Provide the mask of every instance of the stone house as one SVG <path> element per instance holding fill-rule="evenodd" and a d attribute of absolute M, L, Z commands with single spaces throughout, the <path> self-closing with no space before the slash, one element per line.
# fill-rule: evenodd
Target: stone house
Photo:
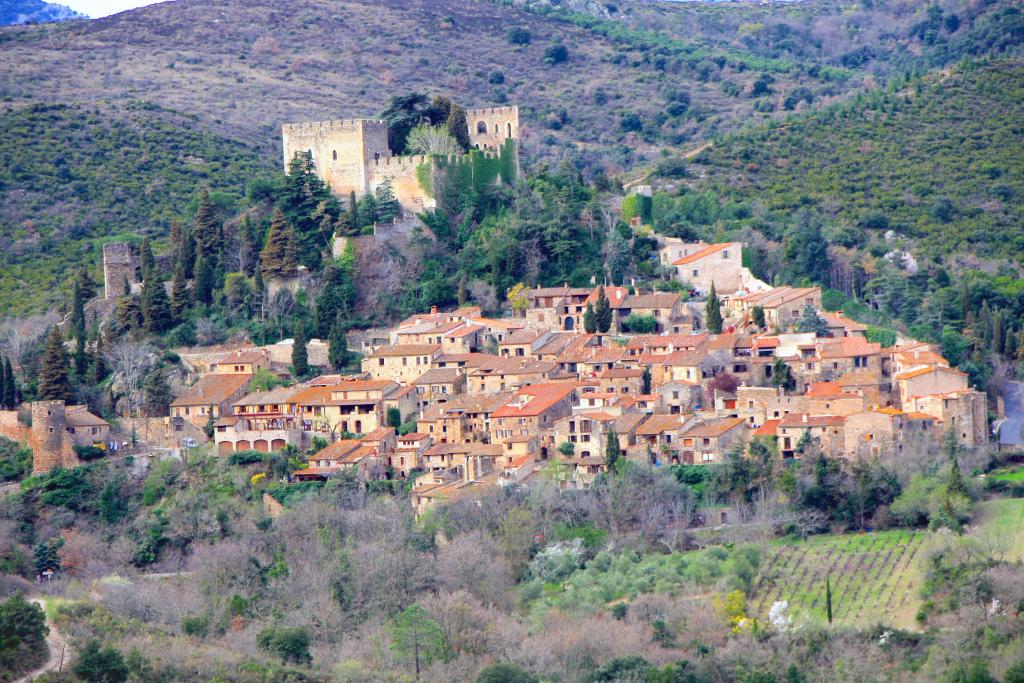
<path fill-rule="evenodd" d="M 780 419 L 791 414 L 807 413 L 809 409 L 809 398 L 805 395 L 787 395 L 781 388 L 769 387 L 755 387 L 739 386 L 736 391 L 736 415 L 745 419 L 750 426 L 761 426 L 769 420 Z"/>
<path fill-rule="evenodd" d="M 405 479 L 414 470 L 422 467 L 422 457 L 424 453 L 432 444 L 432 440 L 428 434 L 419 432 L 413 432 L 402 435 L 397 434 L 395 452 L 391 455 L 389 465 L 401 479 Z"/>
<path fill-rule="evenodd" d="M 520 437 L 538 436 L 544 431 L 552 428 L 559 418 L 569 415 L 576 400 L 578 385 L 574 382 L 554 382 L 521 387 L 514 396 L 492 414 L 492 439 L 497 443 Z"/>
<path fill-rule="evenodd" d="M 783 286 L 730 299 L 727 303 L 728 309 L 748 318 L 755 307 L 761 307 L 765 316 L 765 323 L 768 328 L 788 329 L 798 321 L 806 306 L 811 305 L 817 310 L 821 310 L 821 289 L 817 287 L 805 288 L 798 288 Z"/>
<path fill-rule="evenodd" d="M 256 392 L 247 395 L 235 403 L 231 412 L 221 416 L 214 424 L 214 438 L 218 453 L 227 454 L 238 451 L 253 450 L 264 452 L 277 451 L 290 444 L 300 449 L 303 445 L 303 434 L 300 421 L 294 412 L 291 398 L 296 390 L 288 388 L 278 388 L 270 391 Z"/>
<path fill-rule="evenodd" d="M 171 403 L 171 416 L 182 418 L 200 427 L 205 426 L 211 417 L 215 420 L 223 416 L 232 414 L 232 406 L 245 395 L 252 374 L 233 374 L 215 373 L 201 377 L 195 384 L 188 388 Z"/>
<path fill-rule="evenodd" d="M 839 457 L 845 452 L 845 418 L 837 415 L 809 415 L 804 413 L 786 415 L 780 419 L 776 429 L 779 450 L 784 460 L 800 456 L 796 449 L 807 432 L 820 451 L 829 457 Z"/>
<path fill-rule="evenodd" d="M 961 443 L 967 446 L 979 446 L 989 442 L 987 397 L 985 393 L 972 389 L 963 389 L 950 392 L 913 397 L 903 406 L 907 410 L 932 416 L 941 422 L 943 430 L 952 429 Z"/>
<path fill-rule="evenodd" d="M 478 367 L 468 372 L 468 393 L 496 393 L 513 390 L 529 384 L 542 383 L 558 373 L 558 364 L 548 361 L 538 361 L 521 357 L 492 356 Z"/>
<path fill-rule="evenodd" d="M 703 392 L 700 384 L 678 380 L 662 383 L 654 391 L 660 398 L 660 402 L 670 414 L 676 415 L 684 413 L 691 412 L 701 405 L 703 398 Z"/>
<path fill-rule="evenodd" d="M 643 394 L 643 370 L 639 368 L 615 367 L 601 372 L 598 377 L 600 390 L 611 393 L 626 394 Z"/>
<path fill-rule="evenodd" d="M 670 292 L 651 292 L 653 293 L 627 295 L 618 307 L 613 309 L 613 326 L 620 331 L 625 331 L 623 323 L 630 315 L 648 316 L 654 319 L 656 325 L 655 330 L 659 332 L 671 331 L 673 324 L 681 321 L 683 317 L 683 307 L 682 300 L 679 294 Z"/>
<path fill-rule="evenodd" d="M 742 258 L 742 243 L 732 243 L 708 244 L 701 250 L 682 256 L 671 263 L 676 281 L 687 283 L 692 287 L 702 292 L 709 292 L 713 283 L 718 294 L 731 294 L 742 288 L 744 281 Z"/>
<path fill-rule="evenodd" d="M 415 392 L 417 411 L 421 411 L 432 404 L 446 402 L 456 396 L 465 393 L 466 387 L 466 374 L 461 368 L 432 368 L 421 375 L 412 382 Z"/>
<path fill-rule="evenodd" d="M 459 443 L 484 441 L 492 432 L 492 416 L 495 410 L 505 405 L 511 396 L 510 392 L 494 395 L 461 396 L 442 404 L 433 405 L 423 411 L 417 422 L 417 432 L 428 433 L 435 443 Z"/>
<path fill-rule="evenodd" d="M 897 373 L 892 376 L 894 391 L 901 405 L 910 406 L 914 397 L 968 390 L 968 378 L 966 374 L 951 368 L 943 366 L 925 366 L 903 372 Z"/>
<path fill-rule="evenodd" d="M 863 411 L 869 407 L 863 393 L 845 393 L 838 382 L 815 382 L 810 384 L 808 391 L 806 392 L 808 408 L 808 413 L 812 415 L 836 415 L 843 416 Z"/>
<path fill-rule="evenodd" d="M 705 421 L 691 426 L 680 434 L 681 445 L 677 455 L 673 455 L 673 462 L 695 464 L 722 463 L 725 455 L 737 443 L 746 442 L 748 432 L 744 419 L 739 417 L 728 417 Z"/>
<path fill-rule="evenodd" d="M 905 417 L 903 411 L 896 408 L 887 407 L 871 409 L 845 416 L 845 437 L 844 450 L 847 457 L 856 458 L 873 458 L 885 454 L 897 452 L 901 447 Z"/>
<path fill-rule="evenodd" d="M 414 380 L 432 367 L 433 360 L 440 352 L 441 348 L 440 344 L 410 344 L 406 345 L 394 345 L 378 348 L 361 361 L 362 370 L 375 379 L 384 380 L 390 380 L 401 383 L 407 383 Z"/>

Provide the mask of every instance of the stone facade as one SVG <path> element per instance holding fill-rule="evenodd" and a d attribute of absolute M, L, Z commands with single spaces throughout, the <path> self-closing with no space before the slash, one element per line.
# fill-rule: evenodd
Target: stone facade
<path fill-rule="evenodd" d="M 437 204 L 420 182 L 418 168 L 427 164 L 427 173 L 434 174 L 436 169 L 433 159 L 426 156 L 397 156 L 389 149 L 387 124 L 384 120 L 349 119 L 330 121 L 288 124 L 282 125 L 283 161 L 285 172 L 297 152 L 311 152 L 317 172 L 339 197 L 347 198 L 353 191 L 358 198 L 372 192 L 389 180 L 395 196 L 405 212 L 417 213 L 433 207 Z M 490 152 L 497 152 L 506 139 L 519 139 L 518 107 L 498 107 L 466 110 L 469 138 L 474 147 Z"/>

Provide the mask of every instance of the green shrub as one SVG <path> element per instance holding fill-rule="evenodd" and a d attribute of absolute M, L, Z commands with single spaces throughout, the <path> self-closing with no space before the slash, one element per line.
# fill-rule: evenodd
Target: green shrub
<path fill-rule="evenodd" d="M 307 627 L 268 626 L 260 630 L 257 636 L 257 643 L 260 648 L 279 657 L 285 662 L 304 664 L 309 664 L 312 660 L 309 650 L 310 638 Z"/>
<path fill-rule="evenodd" d="M 208 635 L 209 627 L 209 617 L 205 615 L 197 616 L 184 617 L 181 624 L 182 630 L 186 635 L 200 638 L 204 638 Z"/>

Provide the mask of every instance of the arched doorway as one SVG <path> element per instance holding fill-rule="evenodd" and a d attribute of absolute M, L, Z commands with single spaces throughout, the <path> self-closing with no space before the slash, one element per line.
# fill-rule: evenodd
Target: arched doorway
<path fill-rule="evenodd" d="M 574 324 L 575 322 L 573 317 L 567 316 L 564 321 L 564 328 L 566 331 L 570 331 L 574 329 Z"/>
<path fill-rule="evenodd" d="M 269 451 L 269 445 L 267 441 L 263 439 L 256 439 L 253 444 L 254 450 L 265 453 Z"/>
<path fill-rule="evenodd" d="M 478 134 L 485 134 L 488 132 L 487 125 L 486 121 L 479 121 L 476 126 L 476 130 Z"/>

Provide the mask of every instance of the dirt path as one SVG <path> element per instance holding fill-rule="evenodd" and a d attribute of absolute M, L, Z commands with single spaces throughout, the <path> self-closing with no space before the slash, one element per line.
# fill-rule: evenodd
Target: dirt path
<path fill-rule="evenodd" d="M 27 683 L 44 673 L 51 671 L 59 671 L 70 661 L 72 652 L 71 647 L 60 633 L 55 624 L 47 619 L 47 625 L 50 630 L 46 640 L 49 652 L 48 660 L 40 667 L 15 681 L 15 683 Z M 32 602 L 37 604 L 45 610 L 45 605 L 41 599 L 33 599 Z"/>

